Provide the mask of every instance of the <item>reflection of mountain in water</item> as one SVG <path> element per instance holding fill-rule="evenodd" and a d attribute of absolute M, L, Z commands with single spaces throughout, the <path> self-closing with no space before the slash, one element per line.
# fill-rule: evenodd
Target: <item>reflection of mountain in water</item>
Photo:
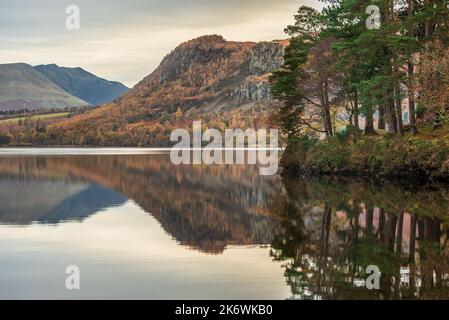
<path fill-rule="evenodd" d="M 72 220 L 81 220 L 105 208 L 122 204 L 126 201 L 126 198 L 114 191 L 95 184 L 77 183 L 73 183 L 62 181 L 34 181 L 26 182 L 22 180 L 10 179 L 2 179 L 0 185 L 0 222 L 10 224 L 19 224 L 23 225 L 35 222 L 56 224 L 60 222 Z"/>
<path fill-rule="evenodd" d="M 276 191 L 274 182 L 259 176 L 256 168 L 244 166 L 175 166 L 170 163 L 168 155 L 135 155 L 130 156 L 28 157 L 0 158 L 0 174 L 14 174 L 26 180 L 30 186 L 40 179 L 53 179 L 52 183 L 60 183 L 65 180 L 69 184 L 79 185 L 88 181 L 96 184 L 96 194 L 87 190 L 67 194 L 65 200 L 55 201 L 53 209 L 37 207 L 35 211 L 45 217 L 47 222 L 69 218 L 77 215 L 84 216 L 89 213 L 89 204 L 85 209 L 82 205 L 103 198 L 100 204 L 113 205 L 123 202 L 123 198 L 115 196 L 114 190 L 133 200 L 147 212 L 156 218 L 167 233 L 174 237 L 179 243 L 210 253 L 220 253 L 229 245 L 269 244 L 278 230 L 277 220 L 267 209 Z M 30 189 L 28 197 L 33 204 L 33 194 L 36 202 L 39 193 Z M 41 186 L 50 193 L 58 187 Z"/>
<path fill-rule="evenodd" d="M 47 213 L 42 221 L 49 223 L 57 223 L 61 221 L 72 220 L 81 220 L 103 209 L 124 204 L 128 200 L 124 196 L 110 189 L 94 184 L 92 184 L 80 192 L 67 198 Z"/>
<path fill-rule="evenodd" d="M 34 222 L 56 223 L 67 220 L 80 220 L 105 208 L 122 204 L 129 198 L 157 219 L 163 229 L 181 244 L 209 253 L 220 253 L 229 245 L 271 244 L 271 254 L 274 259 L 283 262 L 286 281 L 291 286 L 293 298 L 345 299 L 449 299 L 449 196 L 447 186 L 439 185 L 411 187 L 390 184 L 374 185 L 361 180 L 324 178 L 305 180 L 284 179 L 283 188 L 277 179 L 258 176 L 257 168 L 242 166 L 173 166 L 166 155 L 128 156 L 76 156 L 16 157 L 0 158 L 0 223 L 26 224 Z M 378 266 L 382 274 L 379 290 L 367 290 L 363 283 L 366 278 L 365 269 L 371 265 Z"/>

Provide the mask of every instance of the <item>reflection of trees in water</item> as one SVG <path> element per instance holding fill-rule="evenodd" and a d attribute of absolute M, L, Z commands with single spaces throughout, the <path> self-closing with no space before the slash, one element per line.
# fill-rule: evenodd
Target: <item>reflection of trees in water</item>
<path fill-rule="evenodd" d="M 293 298 L 337 299 L 428 299 L 449 298 L 449 261 L 448 228 L 449 194 L 444 187 L 419 187 L 406 189 L 390 184 L 379 186 L 369 185 L 360 181 L 324 178 L 319 180 L 297 181 L 284 179 L 285 189 L 276 206 L 282 217 L 283 233 L 272 242 L 272 256 L 277 260 L 285 262 L 285 277 L 292 290 Z M 382 273 L 380 290 L 367 290 L 363 282 L 367 278 L 365 271 L 368 265 L 377 265 Z"/>

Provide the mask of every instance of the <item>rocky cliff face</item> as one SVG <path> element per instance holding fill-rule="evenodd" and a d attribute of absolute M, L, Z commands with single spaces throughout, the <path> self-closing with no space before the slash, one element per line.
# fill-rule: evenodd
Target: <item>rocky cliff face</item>
<path fill-rule="evenodd" d="M 251 52 L 251 57 L 249 69 L 249 75 L 260 76 L 271 72 L 279 68 L 283 63 L 284 45 L 280 42 L 272 41 L 274 42 L 263 42 L 259 43 L 255 46 Z"/>

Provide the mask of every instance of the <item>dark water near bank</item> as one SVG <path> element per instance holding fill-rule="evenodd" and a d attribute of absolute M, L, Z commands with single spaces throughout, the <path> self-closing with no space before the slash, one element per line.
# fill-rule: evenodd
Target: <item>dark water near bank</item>
<path fill-rule="evenodd" d="M 324 179 L 299 180 L 276 177 L 262 177 L 255 166 L 173 166 L 167 154 L 101 155 L 9 155 L 0 156 L 0 298 L 76 299 L 80 298 L 197 299 L 449 299 L 449 228 L 449 188 L 442 186 L 411 187 L 388 184 L 374 186 L 358 180 Z M 81 272 L 81 290 L 67 291 L 65 268 L 70 265 L 78 265 Z M 365 268 L 370 265 L 377 266 L 382 273 L 379 290 L 367 290 Z"/>

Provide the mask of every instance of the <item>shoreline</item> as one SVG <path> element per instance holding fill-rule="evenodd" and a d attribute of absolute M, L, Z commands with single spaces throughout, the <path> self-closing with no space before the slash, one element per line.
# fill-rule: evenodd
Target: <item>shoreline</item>
<path fill-rule="evenodd" d="M 364 136 L 355 138 L 349 137 L 344 139 L 334 138 L 320 141 L 304 138 L 300 138 L 291 142 L 282 156 L 281 164 L 286 174 L 311 176 L 309 175 L 363 177 L 369 180 L 430 181 L 449 181 L 449 140 L 445 139 L 431 140 L 417 136 L 395 137 Z"/>
<path fill-rule="evenodd" d="M 449 186 L 449 177 L 441 178 L 431 178 L 427 176 L 420 175 L 384 176 L 374 175 L 363 172 L 347 172 L 325 173 L 298 170 L 297 168 L 288 168 L 282 167 L 280 174 L 282 178 L 291 179 L 302 179 L 306 180 L 321 179 L 334 179 L 336 180 L 343 179 L 359 180 L 376 185 L 381 185 L 385 183 L 414 186 L 431 186 L 437 184 L 441 184 Z"/>

